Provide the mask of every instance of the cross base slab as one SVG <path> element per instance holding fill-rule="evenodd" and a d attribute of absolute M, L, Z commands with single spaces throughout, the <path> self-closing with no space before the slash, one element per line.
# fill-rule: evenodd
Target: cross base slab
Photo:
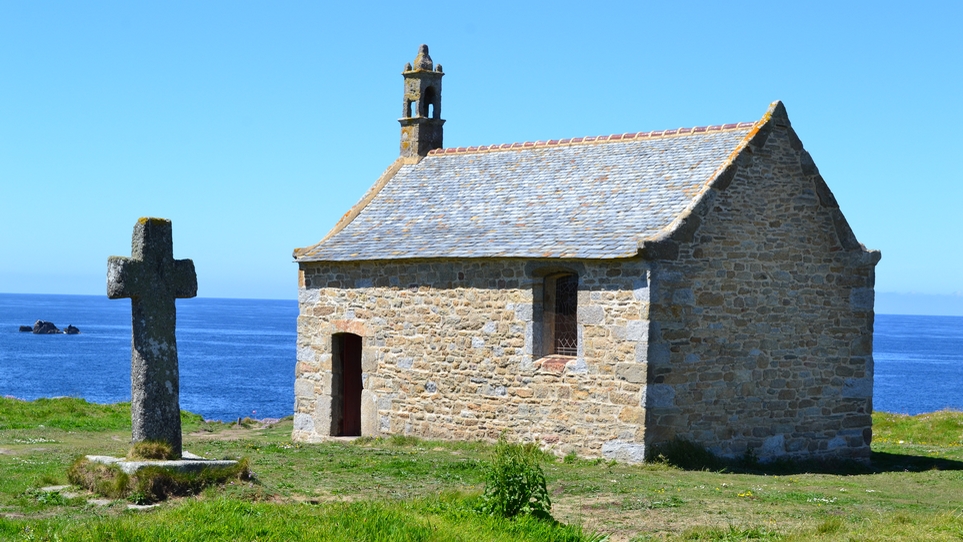
<path fill-rule="evenodd" d="M 184 451 L 180 460 L 130 460 L 110 456 L 86 455 L 87 459 L 92 462 L 118 466 L 122 471 L 129 475 L 135 474 L 138 470 L 148 467 L 157 467 L 176 472 L 198 472 L 209 469 L 231 468 L 239 463 L 234 460 L 211 460 L 202 458 Z"/>

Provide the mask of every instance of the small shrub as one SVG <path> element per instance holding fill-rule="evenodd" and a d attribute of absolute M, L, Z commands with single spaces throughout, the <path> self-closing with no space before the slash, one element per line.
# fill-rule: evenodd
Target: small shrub
<path fill-rule="evenodd" d="M 79 501 L 85 503 L 86 501 L 82 499 L 67 497 L 59 491 L 46 491 L 35 489 L 30 489 L 25 492 L 25 496 L 34 498 L 38 503 L 50 506 L 76 505 Z"/>
<path fill-rule="evenodd" d="M 174 453 L 171 447 L 168 443 L 161 441 L 146 440 L 134 443 L 127 455 L 127 459 L 136 460 L 166 460 L 179 459 Z"/>
<path fill-rule="evenodd" d="M 522 514 L 551 519 L 551 503 L 544 474 L 540 462 L 544 455 L 535 444 L 509 444 L 503 436 L 498 442 L 492 454 L 491 461 L 485 476 L 486 483 L 481 506 L 482 511 L 489 514 L 508 518 Z"/>
<path fill-rule="evenodd" d="M 574 464 L 578 462 L 578 456 L 576 452 L 572 450 L 563 457 L 563 462 L 566 464 Z"/>
<path fill-rule="evenodd" d="M 716 470 L 722 467 L 722 461 L 703 447 L 684 439 L 677 439 L 657 444 L 653 448 L 656 461 L 687 470 Z"/>

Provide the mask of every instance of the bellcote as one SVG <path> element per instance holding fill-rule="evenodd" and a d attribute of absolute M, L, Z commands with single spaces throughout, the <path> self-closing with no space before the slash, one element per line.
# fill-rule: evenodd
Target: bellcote
<path fill-rule="evenodd" d="M 429 151 L 443 147 L 443 125 L 445 121 L 441 117 L 441 81 L 444 74 L 440 63 L 436 66 L 429 55 L 427 44 L 419 47 L 418 54 L 412 63 L 406 64 L 402 74 L 404 79 L 403 114 L 399 120 L 401 127 L 401 157 L 425 157 Z"/>

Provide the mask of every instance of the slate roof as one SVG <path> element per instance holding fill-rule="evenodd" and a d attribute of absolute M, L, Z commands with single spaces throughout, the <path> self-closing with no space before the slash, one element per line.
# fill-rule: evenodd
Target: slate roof
<path fill-rule="evenodd" d="M 658 237 L 687 209 L 742 146 L 756 124 L 739 124 L 555 141 L 436 150 L 416 164 L 403 164 L 390 179 L 375 186 L 345 219 L 319 244 L 295 251 L 297 261 L 339 261 L 429 258 L 482 258 L 497 257 L 605 259 L 636 256 L 642 241 Z"/>

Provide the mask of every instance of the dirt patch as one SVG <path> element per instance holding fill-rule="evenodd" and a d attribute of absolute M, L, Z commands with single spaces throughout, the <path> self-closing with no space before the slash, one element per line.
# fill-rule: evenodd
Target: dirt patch
<path fill-rule="evenodd" d="M 285 498 L 283 502 L 297 502 L 318 505 L 318 504 L 344 502 L 355 502 L 360 500 L 354 496 L 344 495 L 315 495 L 309 496 L 299 495 L 295 495 L 290 497 Z"/>
<path fill-rule="evenodd" d="M 617 503 L 613 503 L 610 495 L 594 497 L 583 496 L 581 497 L 553 498 L 552 516 L 557 520 L 570 525 L 581 525 L 586 532 L 603 532 L 607 534 L 611 542 L 627 542 L 644 532 L 652 534 L 653 529 L 639 523 L 640 519 L 644 520 L 650 518 L 638 518 L 630 511 L 624 511 Z"/>
<path fill-rule="evenodd" d="M 675 535 L 689 528 L 697 526 L 727 526 L 725 519 L 708 517 L 704 514 L 678 513 L 670 509 L 627 509 L 623 502 L 614 500 L 612 495 L 601 495 L 596 497 L 564 497 L 554 499 L 552 513 L 557 520 L 569 524 L 581 525 L 588 532 L 599 532 L 608 534 L 610 542 L 627 542 L 643 534 L 657 538 Z"/>
<path fill-rule="evenodd" d="M 652 501 L 647 507 L 644 500 L 635 499 L 628 495 L 622 501 L 610 494 L 590 497 L 586 496 L 554 497 L 552 515 L 556 520 L 573 525 L 581 525 L 586 532 L 608 533 L 610 542 L 626 542 L 643 535 L 658 539 L 676 537 L 691 528 L 714 528 L 721 529 L 751 527 L 776 528 L 774 517 L 765 512 L 755 514 L 752 510 L 741 511 L 730 505 L 699 500 L 683 506 L 660 508 L 659 501 Z M 781 530 L 799 528 L 802 522 L 779 518 Z"/>
<path fill-rule="evenodd" d="M 244 438 L 249 438 L 255 435 L 261 428 L 252 429 L 241 427 L 229 427 L 229 428 L 212 431 L 199 430 L 188 434 L 187 436 L 193 439 L 204 441 L 222 440 L 227 441 L 235 441 Z"/>

